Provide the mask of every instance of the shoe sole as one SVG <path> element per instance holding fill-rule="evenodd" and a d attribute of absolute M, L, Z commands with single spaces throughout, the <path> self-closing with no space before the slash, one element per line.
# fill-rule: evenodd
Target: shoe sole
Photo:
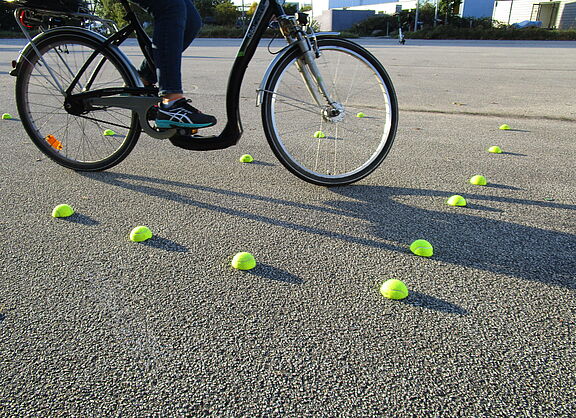
<path fill-rule="evenodd" d="M 170 121 L 164 120 L 156 120 L 156 126 L 159 128 L 184 127 L 182 128 L 202 128 L 212 126 L 216 123 L 194 124 L 187 123 L 181 122 Z"/>

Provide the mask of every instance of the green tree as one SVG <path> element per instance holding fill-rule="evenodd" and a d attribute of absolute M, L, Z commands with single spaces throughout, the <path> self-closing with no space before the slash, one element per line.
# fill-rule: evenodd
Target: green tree
<path fill-rule="evenodd" d="M 460 7 L 463 0 L 439 0 L 439 9 L 438 13 L 440 19 L 443 19 L 445 24 L 449 23 L 454 16 L 457 16 L 460 11 Z"/>
<path fill-rule="evenodd" d="M 215 14 L 216 22 L 221 25 L 227 26 L 231 26 L 235 24 L 240 14 L 236 6 L 230 1 L 226 1 L 215 6 Z"/>
<path fill-rule="evenodd" d="M 6 6 L 0 3 L 0 29 L 7 31 L 14 31 L 18 30 L 17 27 L 13 12 L 15 10 L 11 7 Z"/>
<path fill-rule="evenodd" d="M 246 13 L 248 15 L 246 16 L 252 17 L 256 10 L 258 6 L 258 2 L 253 2 L 249 8 Z"/>
<path fill-rule="evenodd" d="M 127 24 L 124 18 L 126 13 L 124 8 L 118 0 L 99 0 L 96 4 L 96 8 L 95 10 L 96 14 L 104 18 L 113 20 L 121 27 Z M 133 9 L 141 22 L 151 22 L 153 19 L 145 10 L 133 4 Z"/>
<path fill-rule="evenodd" d="M 216 17 L 216 6 L 219 4 L 230 3 L 230 0 L 195 0 L 194 3 L 202 18 L 211 17 Z"/>

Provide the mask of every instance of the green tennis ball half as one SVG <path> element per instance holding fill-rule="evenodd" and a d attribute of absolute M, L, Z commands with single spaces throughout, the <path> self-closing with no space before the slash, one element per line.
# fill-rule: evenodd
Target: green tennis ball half
<path fill-rule="evenodd" d="M 248 154 L 245 154 L 241 156 L 239 161 L 245 163 L 250 163 L 254 160 L 252 156 Z"/>
<path fill-rule="evenodd" d="M 411 244 L 410 249 L 414 254 L 425 257 L 429 257 L 433 255 L 433 247 L 428 241 L 421 239 L 415 241 Z"/>
<path fill-rule="evenodd" d="M 104 136 L 111 136 L 116 135 L 115 131 L 114 131 L 110 129 L 106 129 L 103 133 Z"/>
<path fill-rule="evenodd" d="M 2 115 L 2 119 L 12 119 L 12 115 L 8 113 L 3 113 Z"/>
<path fill-rule="evenodd" d="M 493 153 L 502 153 L 502 151 L 500 147 L 498 146 L 491 146 L 488 150 L 488 152 Z"/>
<path fill-rule="evenodd" d="M 244 270 L 249 270 L 255 267 L 256 263 L 255 259 L 253 255 L 247 252 L 240 252 L 235 255 L 232 260 L 231 264 L 235 269 Z"/>
<path fill-rule="evenodd" d="M 136 242 L 140 242 L 148 240 L 148 239 L 152 238 L 153 235 L 151 231 L 148 227 L 144 226 L 137 226 L 131 231 L 130 236 L 130 240 Z"/>
<path fill-rule="evenodd" d="M 470 178 L 469 182 L 474 185 L 486 185 L 487 183 L 486 179 L 484 176 L 480 175 L 476 175 L 471 178 Z"/>
<path fill-rule="evenodd" d="M 406 298 L 408 295 L 408 290 L 406 286 L 402 281 L 395 279 L 389 279 L 382 284 L 380 288 L 380 293 L 386 298 L 398 300 Z"/>
<path fill-rule="evenodd" d="M 321 131 L 317 131 L 312 135 L 316 138 L 325 138 L 325 134 Z"/>
<path fill-rule="evenodd" d="M 453 195 L 447 199 L 446 204 L 450 205 L 451 206 L 466 206 L 467 202 L 466 202 L 465 198 L 459 195 Z"/>
<path fill-rule="evenodd" d="M 510 128 L 510 126 L 506 124 L 502 124 L 499 128 L 501 130 L 509 130 Z"/>
<path fill-rule="evenodd" d="M 52 216 L 57 218 L 62 217 L 68 217 L 74 214 L 74 211 L 72 207 L 67 204 L 60 204 L 55 207 L 52 212 Z"/>
<path fill-rule="evenodd" d="M 366 115 L 362 112 L 358 112 L 356 116 L 359 118 L 364 118 Z"/>

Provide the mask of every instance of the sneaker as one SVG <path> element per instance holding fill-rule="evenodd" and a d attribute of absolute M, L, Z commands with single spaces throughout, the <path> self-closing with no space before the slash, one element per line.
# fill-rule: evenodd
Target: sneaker
<path fill-rule="evenodd" d="M 158 107 L 158 111 L 156 119 L 156 127 L 161 128 L 181 127 L 188 128 L 202 128 L 212 126 L 216 124 L 216 118 L 213 116 L 204 114 L 189 104 L 189 100 L 183 98 L 174 102 L 170 107 L 166 107 L 162 104 Z"/>

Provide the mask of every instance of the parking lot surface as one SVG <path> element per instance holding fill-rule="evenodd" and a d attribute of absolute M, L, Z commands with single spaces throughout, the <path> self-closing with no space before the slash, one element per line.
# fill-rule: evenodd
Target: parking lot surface
<path fill-rule="evenodd" d="M 385 65 L 396 87 L 400 109 L 399 129 L 392 151 L 379 169 L 361 182 L 346 187 L 324 188 L 308 184 L 288 173 L 272 154 L 262 130 L 255 91 L 271 58 L 264 41 L 247 72 L 240 105 L 245 134 L 236 147 L 214 152 L 189 152 L 143 135 L 131 155 L 119 165 L 102 173 L 78 173 L 61 167 L 41 155 L 28 138 L 18 119 L 9 64 L 24 43 L 20 40 L 0 40 L 0 111 L 13 114 L 16 120 L 1 120 L 0 199 L 0 409 L 3 415 L 74 415 L 78 416 L 143 415 L 442 416 L 574 416 L 576 412 L 576 194 L 574 168 L 576 164 L 576 46 L 575 42 L 411 41 L 403 47 L 393 40 L 359 39 Z M 185 53 L 183 79 L 193 105 L 223 121 L 226 79 L 240 41 L 199 38 Z M 382 298 L 377 287 L 390 277 L 405 281 L 411 294 L 402 302 Z M 259 265 L 246 273 L 230 268 L 230 259 L 239 250 L 254 253 Z M 422 238 L 434 244 L 435 256 L 425 259 L 409 253 L 410 242 Z M 148 225 L 156 236 L 143 244 L 130 242 L 127 235 L 135 225 Z M 67 219 L 52 219 L 50 210 L 59 203 L 72 204 L 77 214 Z M 463 208 L 448 207 L 444 201 L 452 194 L 464 195 L 469 204 Z M 467 180 L 478 173 L 487 177 L 488 186 L 472 186 Z M 133 42 L 123 48 L 135 63 L 141 59 Z M 257 160 L 250 165 L 237 162 L 247 152 Z M 505 153 L 491 155 L 485 149 L 498 144 Z M 497 129 L 506 122 L 512 130 Z"/>

